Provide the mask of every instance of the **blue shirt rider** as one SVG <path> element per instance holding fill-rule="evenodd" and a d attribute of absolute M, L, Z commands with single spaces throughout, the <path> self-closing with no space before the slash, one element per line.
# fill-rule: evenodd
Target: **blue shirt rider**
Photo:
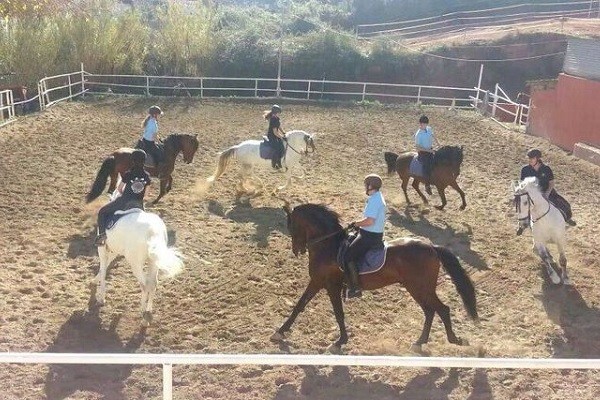
<path fill-rule="evenodd" d="M 276 169 L 281 169 L 282 167 L 281 160 L 284 155 L 285 148 L 284 147 L 283 141 L 285 137 L 285 133 L 281 128 L 280 115 L 282 111 L 281 107 L 278 105 L 273 105 L 270 111 L 264 111 L 264 118 L 269 121 L 269 125 L 267 135 L 270 144 L 274 151 L 272 159 L 272 167 Z"/>
<path fill-rule="evenodd" d="M 143 133 L 142 137 L 143 149 L 153 157 L 155 165 L 158 167 L 163 160 L 163 154 L 161 150 L 158 146 L 158 117 L 163 114 L 163 113 L 159 106 L 153 105 L 148 110 L 148 115 L 142 123 Z"/>
<path fill-rule="evenodd" d="M 366 176 L 364 180 L 365 192 L 369 196 L 364 210 L 362 219 L 351 223 L 349 228 L 359 228 L 359 234 L 355 240 L 351 243 L 345 256 L 345 270 L 349 288 L 347 294 L 347 298 L 361 297 L 362 293 L 359 283 L 359 276 L 357 264 L 360 259 L 365 255 L 368 250 L 384 246 L 383 239 L 383 235 L 386 219 L 386 214 L 387 208 L 384 197 L 380 190 L 382 186 L 382 178 L 374 173 Z"/>
<path fill-rule="evenodd" d="M 429 118 L 424 115 L 419 118 L 419 128 L 414 135 L 415 144 L 418 154 L 418 160 L 422 163 L 425 181 L 426 192 L 431 195 L 432 194 L 430 186 L 431 171 L 434 154 L 433 144 L 439 147 L 439 143 L 434 135 L 433 130 L 429 125 Z"/>

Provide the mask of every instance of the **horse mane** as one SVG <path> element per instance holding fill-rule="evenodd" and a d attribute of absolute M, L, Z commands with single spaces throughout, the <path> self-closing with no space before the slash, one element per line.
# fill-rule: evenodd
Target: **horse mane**
<path fill-rule="evenodd" d="M 324 232 L 333 232 L 342 228 L 339 221 L 340 215 L 324 204 L 319 204 L 307 203 L 295 207 L 292 213 L 298 213 L 301 218 L 308 220 L 311 224 L 315 225 Z"/>
<path fill-rule="evenodd" d="M 448 146 L 443 146 L 435 152 L 433 162 L 433 167 L 440 165 L 444 165 L 461 166 L 463 159 L 463 151 L 462 147 L 458 146 L 450 146 L 446 145 Z"/>
<path fill-rule="evenodd" d="M 532 187 L 539 191 L 540 191 L 539 184 L 537 177 L 533 176 L 529 177 L 527 177 L 521 181 L 517 187 L 516 186 L 516 191 L 525 191 L 527 188 Z"/>

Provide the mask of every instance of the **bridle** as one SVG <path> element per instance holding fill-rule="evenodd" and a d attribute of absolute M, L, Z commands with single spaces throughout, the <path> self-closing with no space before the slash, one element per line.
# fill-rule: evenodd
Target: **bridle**
<path fill-rule="evenodd" d="M 337 230 L 333 232 L 309 241 L 307 242 L 307 246 L 311 246 L 315 244 L 323 241 L 329 238 L 337 235 L 342 232 L 348 231 L 350 229 L 348 228 L 343 228 Z"/>
<path fill-rule="evenodd" d="M 291 145 L 287 139 L 288 138 L 284 138 L 284 140 L 286 144 L 286 151 L 288 147 L 296 153 L 302 156 L 303 155 L 307 155 L 309 152 L 309 139 L 311 139 L 309 136 L 308 139 L 305 135 L 304 139 L 306 147 L 305 148 L 303 152 L 297 150 Z M 314 152 L 314 143 L 313 146 L 313 151 L 311 152 Z"/>
<path fill-rule="evenodd" d="M 531 204 L 536 205 L 527 191 L 523 193 L 514 195 L 515 209 L 518 214 L 521 210 L 521 203 L 520 198 L 523 196 L 527 196 L 528 202 L 528 212 L 526 217 L 518 218 L 519 221 L 527 220 L 528 222 L 529 220 L 533 223 L 538 221 L 548 214 L 551 208 L 551 203 L 547 200 L 546 200 L 548 204 L 548 208 L 545 213 L 538 218 L 534 220 L 531 214 Z"/>

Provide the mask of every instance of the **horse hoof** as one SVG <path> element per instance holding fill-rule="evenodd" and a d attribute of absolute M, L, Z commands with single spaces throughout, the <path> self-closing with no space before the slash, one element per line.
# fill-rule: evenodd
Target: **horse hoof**
<path fill-rule="evenodd" d="M 564 277 L 563 280 L 563 285 L 568 286 L 572 286 L 573 284 L 569 277 Z"/>
<path fill-rule="evenodd" d="M 410 351 L 412 352 L 421 354 L 423 352 L 422 350 L 422 346 L 423 345 L 414 343 L 410 347 Z"/>
<path fill-rule="evenodd" d="M 460 339 L 459 337 L 458 341 L 458 345 L 463 346 L 470 346 L 469 341 L 466 339 Z"/>
<path fill-rule="evenodd" d="M 334 343 L 329 346 L 327 350 L 328 350 L 329 353 L 338 355 L 342 354 L 342 350 L 340 345 Z"/>
<path fill-rule="evenodd" d="M 286 337 L 282 334 L 278 332 L 276 332 L 270 337 L 270 341 L 273 342 L 277 343 L 282 342 L 285 338 Z"/>
<path fill-rule="evenodd" d="M 433 206 L 437 209 L 440 210 L 440 211 L 444 209 L 444 206 Z"/>
<path fill-rule="evenodd" d="M 466 205 L 463 205 L 458 208 L 462 211 L 466 209 Z"/>
<path fill-rule="evenodd" d="M 153 316 L 151 312 L 149 311 L 145 311 L 142 316 L 143 318 L 143 326 L 148 326 L 152 321 L 153 320 Z"/>

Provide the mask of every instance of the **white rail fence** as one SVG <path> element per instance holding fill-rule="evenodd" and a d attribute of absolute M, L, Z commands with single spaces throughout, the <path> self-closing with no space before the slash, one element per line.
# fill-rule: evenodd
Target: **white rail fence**
<path fill-rule="evenodd" d="M 475 88 L 477 95 L 471 98 L 472 102 L 474 108 L 478 108 L 482 114 L 491 116 L 494 119 L 501 123 L 508 122 L 518 126 L 524 126 L 527 124 L 530 107 L 530 99 L 528 95 L 521 92 L 517 98 L 527 102 L 527 104 L 520 102 L 511 100 L 510 98 L 498 84 L 496 84 L 494 92 L 487 91 L 480 88 Z"/>
<path fill-rule="evenodd" d="M 13 94 L 12 90 L 4 90 L 0 92 L 0 127 L 7 124 L 13 120 L 15 116 L 15 106 L 14 101 Z"/>
<path fill-rule="evenodd" d="M 463 368 L 514 369 L 600 369 L 600 359 L 527 359 L 505 358 L 462 358 L 430 357 L 366 356 L 336 355 L 242 354 L 129 354 L 81 353 L 0 353 L 0 364 L 98 364 L 113 365 L 117 364 L 136 365 L 161 365 L 163 378 L 163 400 L 173 399 L 172 370 L 173 365 L 250 365 L 295 366 L 304 365 L 341 366 L 429 368 Z"/>

